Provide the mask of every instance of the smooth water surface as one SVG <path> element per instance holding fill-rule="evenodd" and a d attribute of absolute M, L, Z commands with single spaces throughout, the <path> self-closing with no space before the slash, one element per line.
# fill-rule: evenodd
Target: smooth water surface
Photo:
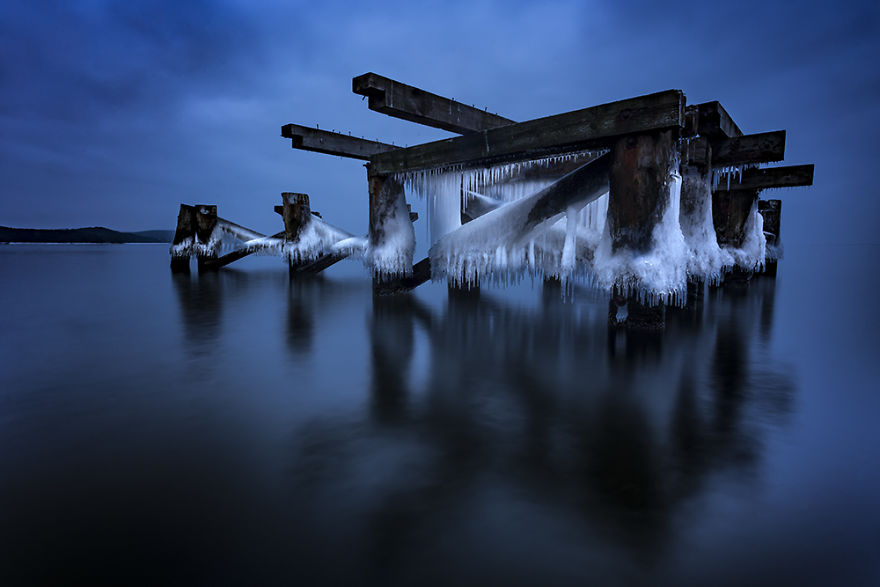
<path fill-rule="evenodd" d="M 449 297 L 443 284 L 428 285 L 410 297 L 373 299 L 368 277 L 354 264 L 334 268 L 322 279 L 291 282 L 278 259 L 252 259 L 214 275 L 171 276 L 164 246 L 8 246 L 0 252 L 0 584 L 409 585 L 429 584 L 880 585 L 880 433 L 880 318 L 877 246 L 789 247 L 777 279 L 757 278 L 746 291 L 709 290 L 701 310 L 670 312 L 665 333 L 639 336 L 608 332 L 606 299 L 581 289 L 570 300 L 530 282 L 508 289 L 484 288 L 479 296 Z"/>

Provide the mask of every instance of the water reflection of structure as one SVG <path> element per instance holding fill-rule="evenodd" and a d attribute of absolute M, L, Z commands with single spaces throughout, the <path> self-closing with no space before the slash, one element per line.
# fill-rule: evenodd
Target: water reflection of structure
<path fill-rule="evenodd" d="M 297 479 L 308 498 L 323 504 L 322 490 L 339 479 L 377 478 L 356 501 L 366 519 L 372 552 L 364 555 L 378 567 L 412 549 L 411 536 L 441 528 L 445 518 L 468 514 L 460 509 L 488 484 L 526 495 L 531 504 L 576 513 L 583 527 L 603 542 L 609 540 L 646 563 L 659 559 L 674 533 L 674 521 L 688 500 L 708 490 L 716 473 L 756 479 L 768 411 L 776 424 L 789 410 L 793 386 L 784 369 L 773 362 L 766 348 L 772 327 L 774 282 L 760 279 L 743 295 L 731 296 L 720 290 L 709 294 L 702 305 L 669 313 L 666 333 L 608 332 L 602 303 L 578 307 L 550 296 L 536 309 L 510 307 L 484 296 L 451 295 L 445 312 L 439 316 L 415 299 L 375 299 L 370 322 L 372 372 L 369 423 L 315 422 L 298 436 Z M 424 336 L 427 360 L 417 350 Z"/>
<path fill-rule="evenodd" d="M 283 518 L 303 540 L 296 558 L 326 579 L 330 559 L 344 547 L 351 564 L 329 573 L 343 581 L 359 575 L 385 580 L 387 568 L 409 568 L 425 555 L 425 541 L 456 539 L 443 547 L 450 558 L 485 550 L 478 531 L 459 537 L 465 518 L 498 525 L 489 514 L 515 520 L 526 511 L 550 512 L 575 525 L 590 548 L 614 550 L 650 566 L 664 559 L 676 536 L 677 521 L 693 509 L 685 506 L 711 494 L 718 476 L 741 478 L 747 484 L 757 480 L 765 429 L 784 420 L 791 406 L 793 385 L 787 372 L 771 354 L 775 281 L 759 277 L 745 290 L 710 290 L 699 304 L 667 312 L 665 332 L 634 332 L 607 328 L 607 298 L 567 303 L 551 287 L 534 307 L 513 305 L 483 294 L 452 291 L 443 310 L 412 297 L 375 297 L 367 319 L 369 387 L 365 409 L 332 411 L 295 428 L 288 498 L 292 508 Z M 219 339 L 225 303 L 254 304 L 254 292 L 277 292 L 276 276 L 229 272 L 176 281 L 185 337 L 192 348 L 209 347 Z M 350 329 L 350 306 L 368 295 L 368 287 L 319 279 L 290 281 L 283 335 L 292 360 L 328 351 L 316 341 L 328 318 L 348 307 L 343 322 Z M 272 277 L 263 289 L 254 283 Z M 549 530 L 533 527 L 536 537 Z"/>

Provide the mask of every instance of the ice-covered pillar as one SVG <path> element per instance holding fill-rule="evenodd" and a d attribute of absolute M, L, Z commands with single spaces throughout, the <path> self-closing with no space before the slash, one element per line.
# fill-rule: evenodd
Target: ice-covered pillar
<path fill-rule="evenodd" d="M 374 276 L 374 287 L 381 288 L 381 283 L 412 274 L 415 239 L 414 230 L 406 200 L 402 183 L 390 175 L 371 175 L 368 168 L 369 194 L 369 244 L 367 254 L 367 259 Z"/>
<path fill-rule="evenodd" d="M 712 184 L 711 161 L 711 145 L 706 137 L 697 137 L 690 140 L 683 145 L 681 156 L 682 163 L 680 167 L 682 180 L 680 195 L 679 225 L 691 255 L 708 255 L 710 249 L 717 249 L 717 240 L 712 222 L 711 210 L 712 204 L 711 192 Z M 704 286 L 707 275 L 696 272 L 688 274 L 687 294 L 685 308 L 692 308 L 699 306 L 703 296 Z"/>
<path fill-rule="evenodd" d="M 653 229 L 662 217 L 668 203 L 668 183 L 674 156 L 673 132 L 669 130 L 648 134 L 626 136 L 618 139 L 612 149 L 613 159 L 610 175 L 610 193 L 607 220 L 614 250 L 628 249 L 637 252 L 644 252 L 650 249 Z"/>
<path fill-rule="evenodd" d="M 754 204 L 758 197 L 758 190 L 719 190 L 712 193 L 712 205 L 713 221 L 719 245 L 723 247 L 738 248 L 742 247 L 746 237 L 746 226 Z M 751 269 L 735 266 L 730 272 L 725 275 L 725 283 L 735 285 L 747 283 L 753 273 Z"/>
<path fill-rule="evenodd" d="M 170 250 L 171 256 L 171 268 L 172 272 L 189 272 L 190 268 L 190 259 L 193 248 L 195 233 L 195 207 L 181 203 L 180 207 L 176 229 Z"/>
<path fill-rule="evenodd" d="M 645 252 L 651 248 L 654 227 L 659 223 L 668 205 L 669 177 L 675 159 L 675 136 L 672 130 L 625 136 L 617 140 L 612 148 L 612 161 L 610 175 L 610 189 L 607 221 L 613 252 L 627 250 L 637 253 Z M 614 326 L 623 325 L 640 329 L 663 328 L 665 313 L 663 306 L 650 307 L 640 304 L 632 295 L 628 299 L 616 287 L 609 306 L 609 323 Z"/>
<path fill-rule="evenodd" d="M 195 205 L 195 234 L 196 238 L 195 249 L 199 271 L 208 271 L 218 269 L 210 263 L 218 258 L 220 243 L 214 232 L 217 226 L 217 205 Z"/>
<path fill-rule="evenodd" d="M 781 256 L 780 238 L 781 220 L 781 200 L 758 200 L 758 210 L 763 218 L 763 227 L 765 236 L 767 240 L 764 275 L 772 276 L 776 276 L 777 272 L 777 263 Z"/>
<path fill-rule="evenodd" d="M 284 239 L 287 242 L 296 242 L 299 238 L 302 232 L 311 220 L 311 213 L 309 195 L 302 193 L 282 192 L 282 216 L 285 230 Z M 291 258 L 289 261 L 289 271 L 292 277 L 295 273 L 297 268 L 301 263 L 296 262 Z"/>

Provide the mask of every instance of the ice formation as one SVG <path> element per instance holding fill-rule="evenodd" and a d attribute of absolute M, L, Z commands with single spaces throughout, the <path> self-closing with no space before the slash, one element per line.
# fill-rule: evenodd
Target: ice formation
<path fill-rule="evenodd" d="M 680 225 L 688 251 L 687 272 L 690 277 L 707 281 L 711 284 L 717 284 L 721 279 L 725 270 L 733 265 L 734 260 L 729 251 L 721 248 L 718 244 L 712 216 L 712 208 L 711 185 L 708 177 L 693 167 L 687 167 L 683 179 L 681 195 Z"/>
<path fill-rule="evenodd" d="M 382 219 L 382 224 L 366 245 L 364 257 L 365 264 L 377 277 L 385 278 L 412 274 L 413 254 L 415 246 L 415 234 L 404 197 L 399 197 L 389 204 L 390 208 Z"/>
<path fill-rule="evenodd" d="M 203 256 L 212 256 L 217 255 L 224 246 L 229 246 L 230 242 L 230 238 L 224 236 L 224 232 L 219 223 L 211 233 L 206 243 L 200 241 L 197 234 L 186 238 L 179 243 L 170 247 L 170 252 L 173 257 L 184 257 L 192 255 Z"/>
<path fill-rule="evenodd" d="M 741 247 L 724 247 L 725 251 L 731 255 L 736 266 L 747 271 L 751 271 L 763 269 L 765 263 L 766 249 L 766 238 L 763 231 L 763 217 L 758 211 L 758 204 L 755 200 L 747 218 L 744 229 L 745 236 Z"/>
<path fill-rule="evenodd" d="M 493 208 L 487 202 L 493 200 L 471 189 L 465 191 L 466 195 L 475 199 L 486 212 L 471 222 L 440 237 L 429 250 L 433 279 L 445 278 L 458 285 L 473 285 L 485 280 L 503 283 L 515 281 L 525 274 L 568 276 L 578 268 L 586 266 L 592 256 L 588 244 L 592 240 L 588 234 L 579 235 L 583 230 L 580 211 L 587 203 L 599 199 L 607 190 L 607 183 L 599 189 L 582 193 L 570 207 L 535 224 L 530 218 L 537 202 L 546 195 L 547 188 L 502 205 Z M 441 194 L 460 203 L 462 198 L 461 191 L 452 194 L 431 188 L 430 182 L 423 182 L 423 189 L 429 194 Z M 506 176 L 505 172 L 488 170 L 487 177 Z"/>
<path fill-rule="evenodd" d="M 340 253 L 355 255 L 364 251 L 366 239 L 356 237 L 321 220 L 316 217 L 312 216 L 300 232 L 297 239 L 289 241 L 282 238 L 264 237 L 253 239 L 245 242 L 243 246 L 253 252 L 260 254 L 279 255 L 291 262 L 299 263 L 313 261 L 325 254 Z"/>
<path fill-rule="evenodd" d="M 645 252 L 637 252 L 627 249 L 613 251 L 611 236 L 607 224 L 594 256 L 591 274 L 593 286 L 609 292 L 615 288 L 624 296 L 633 297 L 648 305 L 665 304 L 683 304 L 686 298 L 688 251 L 679 221 L 681 178 L 676 172 L 669 176 L 666 207 L 662 217 L 653 230 L 651 248 Z"/>

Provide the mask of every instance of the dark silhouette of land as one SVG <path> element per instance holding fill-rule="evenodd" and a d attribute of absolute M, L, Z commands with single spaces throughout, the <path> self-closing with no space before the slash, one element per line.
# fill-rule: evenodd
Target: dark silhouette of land
<path fill-rule="evenodd" d="M 43 229 L 13 228 L 0 226 L 0 243 L 101 243 L 170 243 L 175 231 L 167 230 L 154 230 L 134 232 L 121 232 L 102 227 L 93 227 L 66 229 Z"/>

